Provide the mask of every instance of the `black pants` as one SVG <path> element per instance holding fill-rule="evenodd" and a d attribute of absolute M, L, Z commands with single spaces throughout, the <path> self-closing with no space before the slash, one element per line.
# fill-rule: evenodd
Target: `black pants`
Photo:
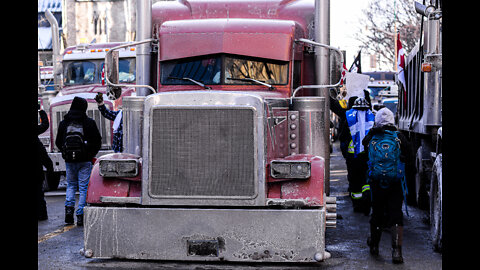
<path fill-rule="evenodd" d="M 356 193 L 362 193 L 362 186 L 366 184 L 366 173 L 368 168 L 367 163 L 367 156 L 364 152 L 356 156 L 355 158 L 353 154 L 348 154 L 346 160 L 348 175 L 347 177 L 349 182 L 349 191 Z"/>
<path fill-rule="evenodd" d="M 402 210 L 403 196 L 403 192 L 402 187 L 400 182 L 392 184 L 388 188 L 384 188 L 380 187 L 377 183 L 373 182 L 374 183 L 370 183 L 370 187 L 372 196 L 372 212 L 370 222 L 371 226 L 382 227 L 390 227 L 396 224 L 403 226 L 403 214 Z"/>
<path fill-rule="evenodd" d="M 45 219 L 47 216 L 47 209 L 46 202 L 44 196 L 43 185 L 44 175 L 43 170 L 40 166 L 37 173 L 36 185 L 37 193 L 37 218 L 40 219 Z"/>

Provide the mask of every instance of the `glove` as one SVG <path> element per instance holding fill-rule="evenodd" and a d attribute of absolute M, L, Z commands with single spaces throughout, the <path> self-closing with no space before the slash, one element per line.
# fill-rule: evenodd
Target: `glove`
<path fill-rule="evenodd" d="M 337 91 L 333 88 L 330 88 L 329 91 L 330 96 L 334 99 L 336 99 L 338 94 L 337 95 Z"/>
<path fill-rule="evenodd" d="M 98 106 L 100 106 L 104 104 L 103 99 L 103 94 L 99 92 L 95 97 L 96 98 L 94 98 L 97 103 Z"/>

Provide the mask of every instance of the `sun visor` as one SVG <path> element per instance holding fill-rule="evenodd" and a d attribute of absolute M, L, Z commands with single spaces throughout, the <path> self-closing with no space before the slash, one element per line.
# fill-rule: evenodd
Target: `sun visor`
<path fill-rule="evenodd" d="M 160 61 L 221 53 L 233 54 L 287 61 L 291 59 L 291 51 L 295 25 L 294 21 L 270 20 L 234 19 L 205 19 L 199 20 L 170 21 L 163 23 L 160 29 Z"/>

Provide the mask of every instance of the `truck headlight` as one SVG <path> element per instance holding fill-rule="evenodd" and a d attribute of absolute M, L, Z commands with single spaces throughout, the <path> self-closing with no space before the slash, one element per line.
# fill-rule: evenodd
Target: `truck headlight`
<path fill-rule="evenodd" d="M 274 178 L 281 178 L 302 179 L 306 179 L 310 177 L 311 173 L 311 166 L 310 162 L 306 161 L 285 161 L 273 160 L 270 165 L 271 176 Z"/>
<path fill-rule="evenodd" d="M 134 177 L 138 175 L 138 161 L 134 159 L 127 159 L 115 160 L 109 159 L 111 160 L 100 160 L 99 164 L 100 172 L 101 177 Z"/>

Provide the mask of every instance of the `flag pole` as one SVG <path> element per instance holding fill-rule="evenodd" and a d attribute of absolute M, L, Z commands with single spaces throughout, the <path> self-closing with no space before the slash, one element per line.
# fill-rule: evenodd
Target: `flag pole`
<path fill-rule="evenodd" d="M 396 1 L 394 1 L 394 69 L 396 73 L 397 71 L 397 56 L 398 58 L 397 51 L 397 38 L 396 21 Z"/>

